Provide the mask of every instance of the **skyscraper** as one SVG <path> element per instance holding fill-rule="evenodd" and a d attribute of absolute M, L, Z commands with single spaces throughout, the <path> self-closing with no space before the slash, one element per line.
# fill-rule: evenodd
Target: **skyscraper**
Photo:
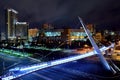
<path fill-rule="evenodd" d="M 28 38 L 28 28 L 29 24 L 26 22 L 19 22 L 18 20 L 18 16 L 17 18 L 18 12 L 16 10 L 9 8 L 10 9 L 6 9 L 6 17 L 5 15 L 6 19 L 6 30 L 5 35 L 6 33 L 6 39 L 12 41 L 10 40 L 14 41 L 13 40 L 15 41 L 18 37 L 19 38 L 23 40 L 27 40 Z"/>
<path fill-rule="evenodd" d="M 18 21 L 17 16 L 18 12 L 15 10 L 10 8 L 8 10 L 7 8 L 6 15 L 6 22 L 7 26 L 6 33 L 6 38 L 11 40 L 12 39 L 16 38 L 15 37 L 15 26 L 17 21 Z"/>
<path fill-rule="evenodd" d="M 26 22 L 16 22 L 15 29 L 15 36 L 16 38 L 20 37 L 20 39 L 25 40 L 29 39 L 28 38 L 28 27 L 30 25 Z"/>

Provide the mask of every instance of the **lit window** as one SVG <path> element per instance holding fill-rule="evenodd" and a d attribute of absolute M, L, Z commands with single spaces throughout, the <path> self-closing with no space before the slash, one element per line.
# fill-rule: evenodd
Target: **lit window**
<path fill-rule="evenodd" d="M 45 35 L 50 37 L 54 36 L 52 37 L 57 36 L 61 36 L 61 32 L 45 32 Z"/>

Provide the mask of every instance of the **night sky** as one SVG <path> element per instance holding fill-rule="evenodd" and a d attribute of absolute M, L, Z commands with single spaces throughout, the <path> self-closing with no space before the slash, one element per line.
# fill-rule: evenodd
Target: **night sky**
<path fill-rule="evenodd" d="M 107 26 L 107 28 L 111 28 L 112 29 L 114 27 L 118 28 L 120 27 L 119 23 L 120 19 L 120 0 L 0 0 L 0 26 L 3 27 L 4 27 L 5 22 L 4 21 L 4 9 L 8 8 L 12 8 L 18 11 L 19 13 L 18 18 L 19 16 L 19 21 L 26 21 L 30 23 L 30 27 L 40 27 L 41 24 L 45 23 L 49 23 L 54 25 L 58 28 L 60 28 L 64 26 L 71 26 L 76 28 L 79 26 L 79 22 L 77 16 L 81 16 L 86 24 L 90 23 L 95 24 L 99 26 L 104 25 L 102 26 Z"/>

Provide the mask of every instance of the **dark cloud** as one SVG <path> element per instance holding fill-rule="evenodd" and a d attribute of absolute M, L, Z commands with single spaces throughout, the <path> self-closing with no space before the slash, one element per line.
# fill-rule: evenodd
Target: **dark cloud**
<path fill-rule="evenodd" d="M 8 8 L 13 8 L 19 12 L 19 19 L 22 21 L 27 21 L 34 24 L 34 23 L 38 23 L 45 22 L 59 24 L 64 24 L 72 22 L 76 22 L 77 16 L 78 16 L 82 17 L 85 21 L 87 23 L 103 24 L 104 23 L 117 23 L 115 24 L 119 23 L 120 19 L 120 1 L 118 0 L 114 1 L 116 0 L 0 0 L 0 17 L 3 17 L 3 12 L 2 14 L 3 9 Z"/>

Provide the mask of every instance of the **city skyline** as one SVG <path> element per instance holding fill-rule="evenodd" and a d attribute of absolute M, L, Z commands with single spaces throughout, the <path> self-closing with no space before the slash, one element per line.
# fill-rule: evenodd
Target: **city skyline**
<path fill-rule="evenodd" d="M 48 0 L 3 0 L 5 1 L 0 0 L 0 64 L 1 62 L 0 71 L 0 80 L 13 80 L 11 79 L 20 80 L 108 80 L 106 79 L 120 80 L 120 23 L 119 25 L 120 17 L 120 1 L 106 0 Z"/>
<path fill-rule="evenodd" d="M 79 28 L 79 21 L 77 17 L 79 16 L 82 17 L 85 22 L 86 23 L 90 23 L 95 24 L 99 26 L 100 25 L 104 25 L 108 27 L 114 27 L 119 28 L 119 23 L 120 17 L 119 12 L 120 14 L 120 8 L 119 1 L 107 0 L 103 1 L 93 0 L 91 1 L 87 0 L 83 1 L 81 0 L 71 1 L 73 0 L 68 1 L 54 0 L 50 1 L 46 0 L 45 1 L 39 0 L 35 1 L 29 0 L 23 1 L 25 0 L 18 1 L 14 0 L 10 1 L 4 0 L 5 1 L 1 1 L 0 10 L 0 18 L 1 16 L 0 26 L 3 27 L 5 22 L 4 21 L 4 9 L 8 8 L 12 8 L 16 10 L 20 13 L 18 17 L 19 17 L 20 21 L 25 21 L 30 22 L 30 27 L 39 27 L 44 23 L 49 23 L 54 25 L 58 28 L 60 28 L 66 26 L 71 26 L 75 28 Z"/>
<path fill-rule="evenodd" d="M 49 41 L 51 42 L 48 44 L 44 43 L 45 40 L 41 41 L 40 43 L 36 42 L 33 42 L 33 41 L 26 44 L 25 45 L 23 41 L 16 40 L 17 43 L 9 45 L 10 44 L 6 45 L 0 46 L 5 48 L 6 49 L 1 48 L 1 53 L 13 54 L 17 56 L 22 56 L 21 60 L 20 61 L 23 61 L 23 59 L 31 59 L 32 60 L 38 61 L 38 63 L 27 62 L 27 63 L 21 66 L 16 66 L 20 64 L 19 63 L 18 61 L 17 65 L 14 65 L 15 63 L 15 61 L 13 65 L 10 65 L 14 68 L 12 68 L 10 67 L 9 71 L 4 74 L 5 70 L 6 70 L 5 61 L 3 61 L 2 71 L 2 75 L 0 78 L 3 80 L 22 79 L 26 80 L 27 79 L 29 80 L 29 77 L 27 78 L 23 78 L 30 74 L 34 76 L 33 77 L 32 79 L 35 80 L 35 79 L 40 80 L 43 78 L 45 79 L 45 80 L 57 78 L 54 80 L 58 79 L 67 80 L 69 78 L 74 80 L 79 79 L 83 80 L 86 79 L 90 80 L 89 79 L 89 77 L 83 74 L 85 72 L 85 74 L 91 74 L 95 80 L 99 80 L 99 78 L 104 79 L 119 79 L 119 77 L 113 77 L 118 75 L 120 70 L 112 61 L 112 56 L 108 58 L 107 54 L 116 54 L 117 56 L 117 53 L 112 53 L 115 44 L 113 43 L 109 44 L 108 46 L 98 45 L 98 44 L 93 38 L 90 31 L 88 29 L 86 25 L 85 26 L 81 18 L 79 16 L 80 23 L 82 24 L 83 28 L 89 39 L 92 46 L 90 46 L 88 41 L 78 41 L 76 42 L 81 44 L 77 45 L 79 46 L 79 48 L 75 48 L 77 47 L 76 45 L 75 47 L 76 41 L 73 41 L 73 44 L 71 48 L 70 47 L 71 43 L 69 46 L 69 34 L 71 31 L 72 30 L 65 29 L 63 33 L 64 35 L 63 37 L 62 40 L 65 40 L 61 43 L 60 41 L 56 40 L 56 44 L 52 43 L 54 42 L 49 40 L 48 36 L 51 36 L 51 33 L 47 36 L 46 41 L 49 42 Z M 64 72 L 63 72 L 59 74 L 67 73 L 69 77 L 67 77 L 67 79 L 63 78 L 60 74 L 60 77 L 50 77 L 52 76 L 47 77 L 45 73 L 45 77 L 42 73 L 42 78 L 41 76 L 41 74 L 36 71 L 38 71 L 52 67 L 52 68 L 59 65 L 60 66 L 62 66 L 62 64 L 66 64 L 67 68 L 67 71 L 65 71 L 66 69 L 61 67 L 60 68 L 64 69 Z M 80 66 L 76 64 L 75 69 L 72 68 L 73 65 L 68 66 L 67 63 L 73 62 L 71 63 L 76 63 L 81 59 L 84 61 L 80 61 L 79 64 L 81 63 L 81 65 Z M 91 58 L 89 61 L 93 63 L 95 65 L 91 66 L 91 63 L 87 64 L 84 66 L 85 62 L 85 61 L 89 59 L 90 58 Z M 98 73 L 99 69 L 103 75 L 99 77 L 95 77 L 98 76 L 100 75 L 95 74 L 94 76 L 94 72 Z M 79 72 L 82 72 L 82 76 L 82 77 L 77 78 Z M 72 71 L 73 72 L 74 72 L 75 77 L 70 77 Z M 86 51 L 84 53 L 78 52 L 84 49 L 86 49 Z M 92 73 L 89 73 L 91 69 L 92 68 L 93 68 Z M 60 69 L 59 71 L 55 71 L 54 74 L 61 71 Z M 68 70 L 71 66 L 70 72 L 68 72 Z M 16 50 L 17 51 L 19 50 L 19 52 L 13 52 Z M 56 34 L 58 35 L 54 35 L 54 37 L 60 35 Z M 82 69 L 80 69 L 80 67 L 83 65 Z M 67 38 L 68 39 L 64 39 L 64 36 Z M 71 35 L 76 35 L 76 33 Z M 24 63 L 26 61 L 28 60 L 24 60 Z M 102 78 L 105 76 L 106 76 L 108 77 Z M 23 57 L 23 56 L 27 56 L 24 58 Z M 20 62 L 21 65 L 23 62 Z M 89 66 L 88 68 L 86 67 L 85 66 Z M 85 70 L 86 71 L 81 71 L 85 69 Z M 55 40 L 57 37 L 53 39 Z M 58 46 L 57 44 L 58 42 L 59 44 Z M 8 59 L 4 59 L 2 60 L 6 60 Z M 86 58 L 89 57 L 89 58 L 88 59 Z M 44 60 L 48 59 L 47 60 L 47 61 Z M 111 62 L 109 61 L 110 59 L 111 61 Z M 101 62 L 101 64 L 98 63 Z M 36 76 L 37 74 L 37 78 L 35 76 Z M 54 34 L 56 33 L 55 31 Z M 51 47 L 54 46 L 53 48 Z M 8 71 L 8 66 L 7 69 Z M 104 73 L 105 71 L 105 74 L 102 73 Z M 60 31 L 59 29 L 58 31 Z M 65 34 L 66 32 L 66 36 Z M 2 44 L 4 44 L 3 42 Z M 14 50 L 12 50 L 13 48 Z M 109 49 L 109 53 L 108 51 Z M 55 51 L 55 55 L 54 53 Z M 31 57 L 30 55 L 31 53 Z M 12 59 L 14 59 L 13 57 Z M 84 59 L 85 57 L 86 59 Z M 79 68 L 77 68 L 78 66 Z M 36 75 L 34 75 L 35 73 Z M 108 76 L 106 75 L 110 75 Z M 26 52 L 28 53 L 25 53 Z M 79 53 L 76 53 L 77 52 Z M 38 57 L 35 57 L 36 56 Z M 117 60 L 117 57 L 116 58 Z M 97 62 L 94 62 L 95 61 Z M 28 64 L 29 63 L 31 64 Z M 26 65 L 27 64 L 29 65 Z M 102 68 L 99 68 L 100 67 Z M 103 68 L 105 69 L 102 69 Z M 93 71 L 94 70 L 96 71 Z M 83 76 L 84 75 L 84 78 Z M 90 77 L 91 79 L 91 76 Z M 31 78 L 30 79 L 31 80 Z"/>

